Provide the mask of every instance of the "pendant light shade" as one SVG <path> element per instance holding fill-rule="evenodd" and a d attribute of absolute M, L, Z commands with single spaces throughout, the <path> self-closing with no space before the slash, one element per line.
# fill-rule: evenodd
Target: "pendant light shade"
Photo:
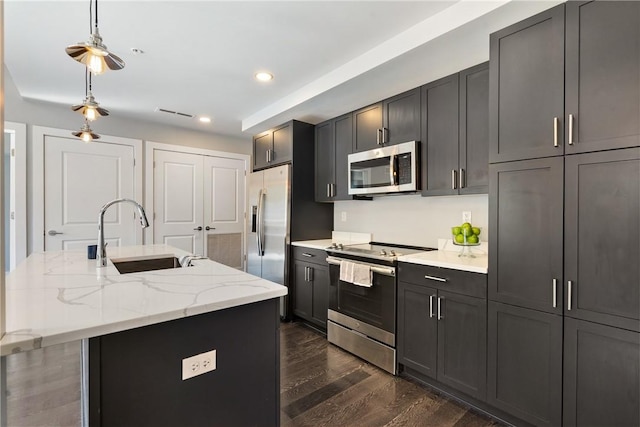
<path fill-rule="evenodd" d="M 89 92 L 85 99 L 83 103 L 79 105 L 72 105 L 72 110 L 81 114 L 89 121 L 93 121 L 102 116 L 109 116 L 109 111 L 99 106 L 91 92 Z"/>
<path fill-rule="evenodd" d="M 101 74 L 108 70 L 119 70 L 125 67 L 125 63 L 121 58 L 114 54 L 108 51 L 107 47 L 103 44 L 102 38 L 99 33 L 98 24 L 98 0 L 90 0 L 90 26 L 91 34 L 87 42 L 81 42 L 69 46 L 65 49 L 67 54 L 73 59 L 83 64 L 95 75 Z M 92 13 L 92 6 L 95 1 L 95 13 Z"/>
<path fill-rule="evenodd" d="M 84 143 L 89 143 L 100 138 L 100 135 L 93 133 L 93 132 L 89 126 L 88 122 L 85 120 L 85 122 L 83 126 L 80 130 L 81 131 L 72 132 L 72 135 L 81 139 Z"/>
<path fill-rule="evenodd" d="M 107 47 L 102 43 L 102 39 L 98 31 L 98 27 L 95 26 L 93 32 L 90 36 L 88 41 L 84 43 L 80 43 L 69 46 L 65 49 L 68 55 L 75 60 L 86 65 L 93 74 L 96 75 L 104 73 L 107 69 L 112 70 L 119 70 L 124 68 L 125 64 L 123 60 L 116 55 L 108 51 Z"/>

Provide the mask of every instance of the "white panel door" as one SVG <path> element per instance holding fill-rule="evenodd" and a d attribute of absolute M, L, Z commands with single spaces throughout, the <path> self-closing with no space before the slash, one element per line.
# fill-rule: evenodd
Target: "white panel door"
<path fill-rule="evenodd" d="M 198 227 L 203 228 L 203 206 L 202 202 L 203 186 L 203 157 L 199 155 L 158 150 L 154 150 L 154 178 L 153 183 L 155 220 L 154 225 L 154 243 L 164 243 L 195 254 L 203 254 L 203 231 L 199 231 Z"/>
<path fill-rule="evenodd" d="M 205 237 L 204 254 L 214 260 L 239 268 L 243 268 L 244 224 L 245 200 L 245 164 L 244 160 L 208 156 L 204 156 L 204 181 L 203 198 Z"/>
<path fill-rule="evenodd" d="M 134 147 L 112 143 L 100 143 L 86 144 L 75 138 L 46 135 L 44 143 L 44 194 L 45 250 L 65 250 L 84 249 L 87 245 L 96 244 L 98 215 L 101 207 L 109 201 L 119 198 L 135 198 Z M 136 224 L 135 213 L 129 204 L 118 204 L 111 207 L 105 215 L 105 240 L 111 246 L 136 245 Z"/>
<path fill-rule="evenodd" d="M 245 187 L 244 164 L 243 160 L 216 157 L 204 156 L 204 192 L 203 196 L 204 206 L 204 225 L 209 227 L 211 233 L 227 233 L 242 232 L 244 225 L 244 191 Z"/>

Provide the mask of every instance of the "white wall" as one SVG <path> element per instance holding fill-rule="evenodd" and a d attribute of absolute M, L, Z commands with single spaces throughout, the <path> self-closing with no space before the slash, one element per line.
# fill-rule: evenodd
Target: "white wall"
<path fill-rule="evenodd" d="M 482 228 L 481 241 L 487 241 L 488 233 L 488 195 L 443 196 L 431 197 L 423 197 L 419 195 L 380 196 L 370 201 L 363 200 L 334 202 L 334 230 L 339 231 L 361 232 L 372 233 L 373 241 L 432 247 L 437 247 L 437 238 L 450 238 L 451 227 L 462 223 L 462 211 L 472 211 L 472 224 Z M 346 221 L 342 221 L 342 212 L 346 213 Z"/>
<path fill-rule="evenodd" d="M 120 116 L 115 112 L 111 111 L 109 116 L 100 119 L 91 125 L 95 133 L 179 145 L 250 155 L 252 151 L 251 147 L 252 141 L 251 135 L 241 138 L 196 131 L 167 124 L 137 121 Z M 4 76 L 5 110 L 4 120 L 28 124 L 29 139 L 32 125 L 44 126 L 62 129 L 78 130 L 83 124 L 82 116 L 72 111 L 70 107 L 61 105 L 25 99 L 21 97 L 6 67 L 3 66 Z M 83 100 L 79 99 L 78 104 Z"/>

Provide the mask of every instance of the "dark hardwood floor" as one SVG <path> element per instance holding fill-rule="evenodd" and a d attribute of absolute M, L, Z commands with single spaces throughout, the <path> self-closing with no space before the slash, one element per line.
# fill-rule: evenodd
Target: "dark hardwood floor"
<path fill-rule="evenodd" d="M 282 427 L 309 426 L 437 426 L 476 427 L 497 425 L 494 421 L 473 412 L 445 398 L 432 393 L 409 381 L 391 375 L 328 343 L 323 335 L 298 323 L 282 323 L 281 328 L 281 421 Z M 7 357 L 8 426 L 41 427 L 80 426 L 80 345 L 76 342 L 13 355 Z"/>
<path fill-rule="evenodd" d="M 328 343 L 324 336 L 298 323 L 282 323 L 281 328 L 281 421 L 282 427 L 313 426 L 444 426 L 467 427 L 494 426 L 499 424 L 462 406 L 455 402 L 424 389 L 419 385 L 388 373 Z"/>

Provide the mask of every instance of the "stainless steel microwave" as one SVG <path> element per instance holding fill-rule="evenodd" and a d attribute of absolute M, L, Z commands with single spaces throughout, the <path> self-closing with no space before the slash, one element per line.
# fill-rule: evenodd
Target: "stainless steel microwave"
<path fill-rule="evenodd" d="M 419 141 L 411 141 L 404 143 L 378 148 L 348 155 L 348 166 L 349 186 L 348 195 L 367 195 L 419 191 L 420 170 L 419 151 Z"/>

